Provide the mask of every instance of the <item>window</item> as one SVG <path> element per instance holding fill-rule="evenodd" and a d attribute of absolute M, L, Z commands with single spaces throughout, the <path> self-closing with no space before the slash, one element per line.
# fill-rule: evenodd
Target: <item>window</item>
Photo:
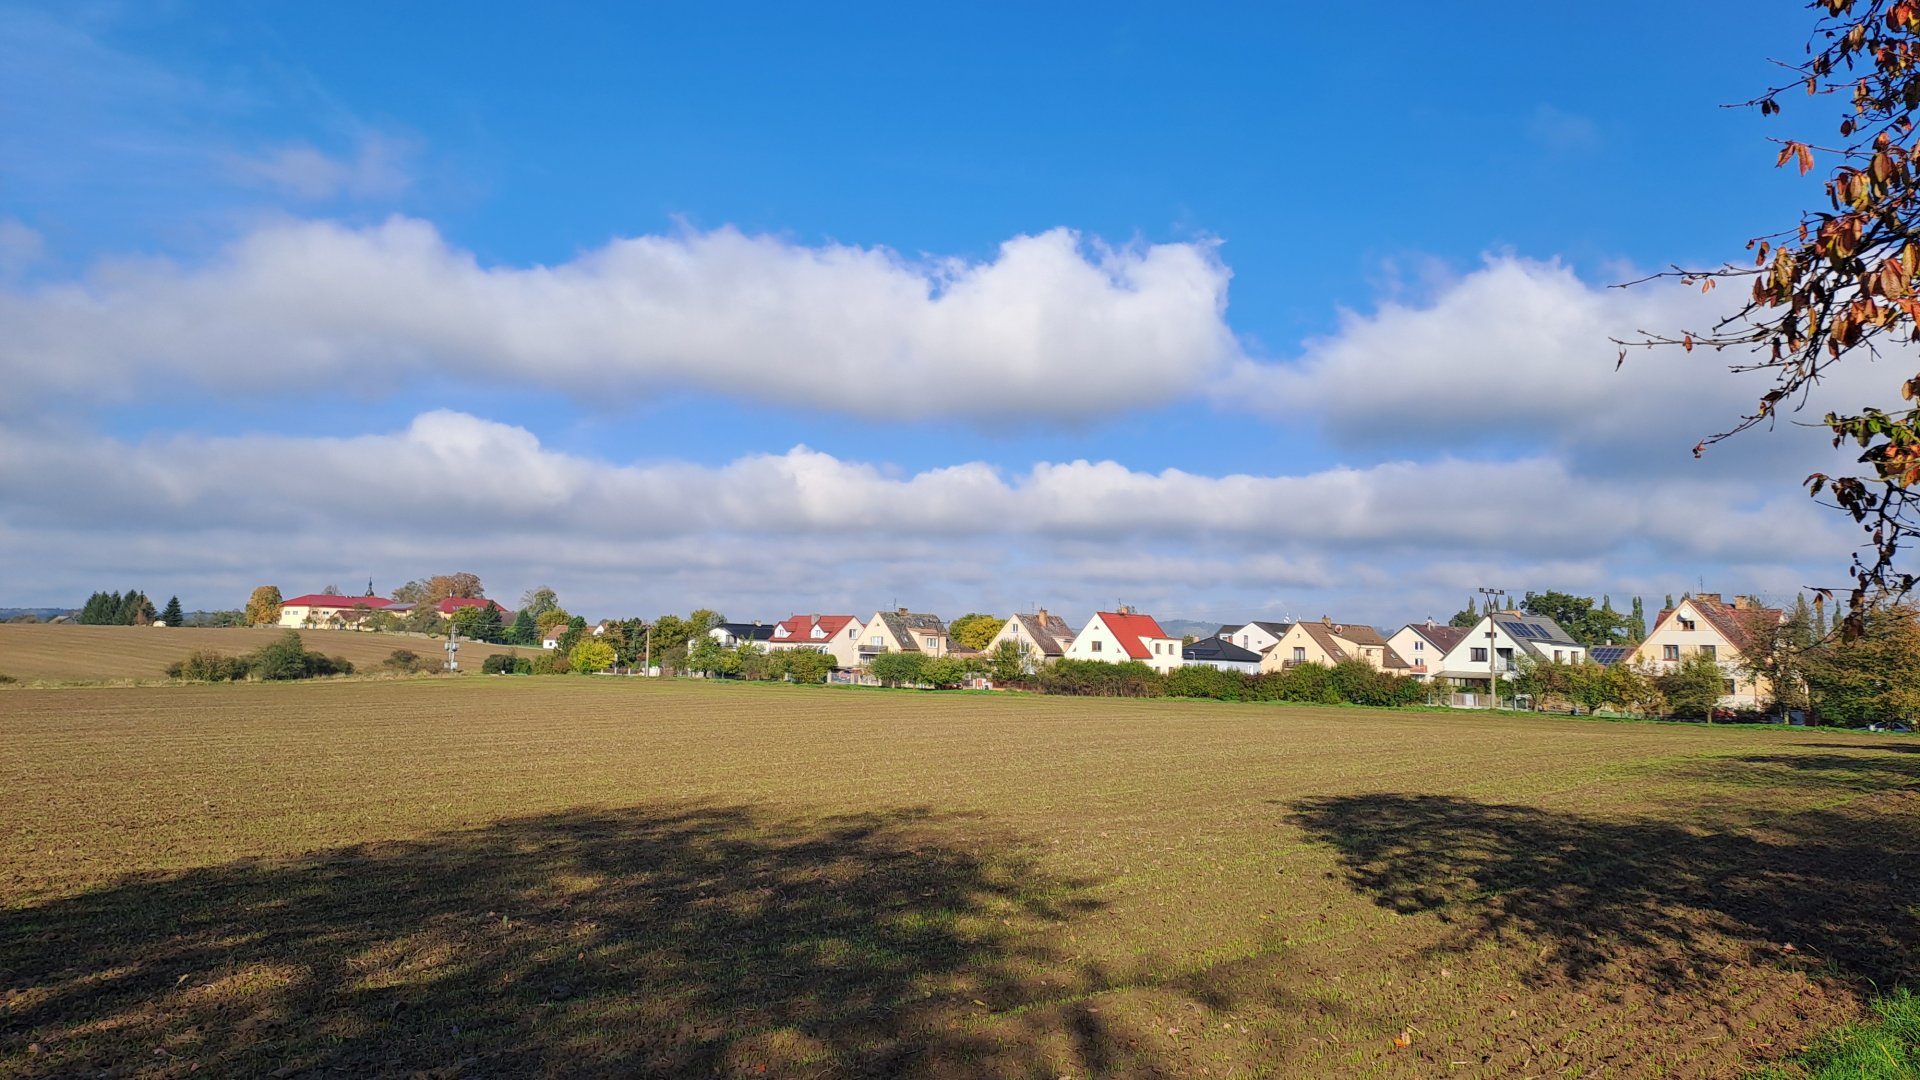
<path fill-rule="evenodd" d="M 879 635 L 874 635 L 871 640 L 871 645 L 878 647 L 885 645 L 883 637 Z"/>
<path fill-rule="evenodd" d="M 1102 651 L 1103 642 L 1097 639 L 1090 642 L 1090 652 L 1098 653 Z"/>
<path fill-rule="evenodd" d="M 1294 647 L 1292 660 L 1297 663 L 1306 661 L 1306 652 L 1304 647 Z"/>
<path fill-rule="evenodd" d="M 1727 695 L 1732 695 L 1736 693 L 1736 686 L 1735 681 L 1731 679 L 1723 680 L 1723 692 Z"/>
<path fill-rule="evenodd" d="M 1414 651 L 1418 652 L 1424 650 L 1424 641 L 1420 640 L 1416 640 L 1413 644 Z"/>
<path fill-rule="evenodd" d="M 1679 651 L 1679 646 L 1676 644 L 1663 645 L 1662 655 L 1662 659 L 1666 661 L 1676 661 L 1680 658 Z"/>
<path fill-rule="evenodd" d="M 1677 620 L 1682 630 L 1687 631 L 1694 631 L 1697 627 L 1696 623 L 1693 619 L 1681 618 Z"/>
<path fill-rule="evenodd" d="M 1488 650 L 1484 647 L 1473 647 L 1470 651 L 1470 658 L 1471 662 L 1484 663 L 1488 662 Z"/>
<path fill-rule="evenodd" d="M 1710 644 L 1704 644 L 1699 647 L 1700 652 L 1704 655 L 1710 658 L 1717 658 L 1717 646 Z"/>
<path fill-rule="evenodd" d="M 1554 663 L 1559 664 L 1563 662 L 1563 650 L 1554 650 Z"/>

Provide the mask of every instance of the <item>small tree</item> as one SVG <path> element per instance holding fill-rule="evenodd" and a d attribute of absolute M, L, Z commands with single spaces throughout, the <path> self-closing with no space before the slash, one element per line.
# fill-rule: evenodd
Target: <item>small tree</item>
<path fill-rule="evenodd" d="M 1006 621 L 992 614 L 970 613 L 953 620 L 948 626 L 950 639 L 957 645 L 977 651 L 986 649 Z"/>
<path fill-rule="evenodd" d="M 567 655 L 570 668 L 576 673 L 587 673 L 607 670 L 614 665 L 616 658 L 614 649 L 606 643 L 595 638 L 587 637 L 577 641 Z"/>
<path fill-rule="evenodd" d="M 885 685 L 895 687 L 920 684 L 924 679 L 927 656 L 918 652 L 890 652 L 874 656 L 868 663 L 869 672 Z"/>
<path fill-rule="evenodd" d="M 161 620 L 168 627 L 177 627 L 182 625 L 185 619 L 184 613 L 177 594 L 169 599 L 161 615 Z"/>
<path fill-rule="evenodd" d="M 516 616 L 511 626 L 507 631 L 505 639 L 508 643 L 516 645 L 538 645 L 540 641 L 538 628 L 533 614 L 528 610 L 523 608 Z"/>
<path fill-rule="evenodd" d="M 1920 720 L 1920 623 L 1914 607 L 1881 601 L 1865 609 L 1856 638 L 1831 641 L 1806 657 L 1805 670 L 1813 706 L 1823 721 L 1854 726 L 1877 722 L 1902 721 L 1912 723 Z"/>
<path fill-rule="evenodd" d="M 1656 681 L 1672 715 L 1685 718 L 1701 718 L 1711 721 L 1712 713 L 1725 693 L 1726 676 L 1716 659 L 1702 652 L 1694 652 L 1684 657 L 1672 671 L 1658 677 Z"/>
<path fill-rule="evenodd" d="M 833 668 L 833 658 L 822 651 L 804 648 L 797 648 L 774 654 L 773 663 L 770 668 L 775 677 L 783 677 L 795 683 L 823 683 Z"/>
<path fill-rule="evenodd" d="M 987 671 L 996 684 L 1005 685 L 1018 682 L 1033 669 L 1032 648 L 1023 642 L 1012 638 L 1000 641 L 986 658 Z"/>
<path fill-rule="evenodd" d="M 727 675 L 731 660 L 735 660 L 730 651 L 710 636 L 703 634 L 688 643 L 686 649 L 686 663 L 689 670 L 713 676 Z"/>
<path fill-rule="evenodd" d="M 276 585 L 262 585 L 253 590 L 245 609 L 245 619 L 248 626 L 275 625 L 280 617 L 282 602 L 281 592 Z"/>

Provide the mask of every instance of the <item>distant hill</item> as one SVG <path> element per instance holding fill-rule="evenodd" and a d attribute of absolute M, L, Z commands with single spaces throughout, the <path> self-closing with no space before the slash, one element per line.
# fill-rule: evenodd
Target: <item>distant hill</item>
<path fill-rule="evenodd" d="M 1223 624 L 1217 621 L 1202 621 L 1186 619 L 1158 619 L 1158 623 L 1171 637 L 1180 638 L 1191 635 L 1197 638 L 1206 638 L 1212 636 Z"/>
<path fill-rule="evenodd" d="M 22 615 L 31 615 L 43 622 L 57 616 L 73 614 L 73 609 L 59 608 L 44 608 L 0 607 L 0 623 Z"/>

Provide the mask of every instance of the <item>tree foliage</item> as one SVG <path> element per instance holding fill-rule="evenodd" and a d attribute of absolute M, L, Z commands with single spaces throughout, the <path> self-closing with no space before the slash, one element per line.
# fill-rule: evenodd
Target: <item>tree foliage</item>
<path fill-rule="evenodd" d="M 955 645 L 978 651 L 984 651 L 1007 621 L 992 614 L 968 613 L 953 620 L 948 625 L 949 637 Z"/>
<path fill-rule="evenodd" d="M 505 638 L 506 630 L 498 607 L 491 603 L 479 606 L 464 607 L 455 611 L 451 621 L 458 633 L 473 640 L 491 643 L 501 643 Z"/>
<path fill-rule="evenodd" d="M 1473 598 L 1469 596 L 1469 601 L 1466 607 L 1452 616 L 1448 624 L 1452 627 L 1466 629 L 1473 627 L 1479 622 L 1481 616 L 1477 609 Z"/>
<path fill-rule="evenodd" d="M 1886 347 L 1920 339 L 1920 142 L 1913 115 L 1920 106 L 1920 7 L 1911 0 L 1818 0 L 1809 7 L 1821 13 L 1794 76 L 1748 102 L 1766 116 L 1783 112 L 1783 95 L 1838 96 L 1837 142 L 1795 137 L 1780 140 L 1775 167 L 1793 164 L 1804 177 L 1829 160 L 1823 179 L 1826 206 L 1805 212 L 1797 224 L 1747 242 L 1752 264 L 1660 274 L 1708 290 L 1723 282 L 1744 286 L 1741 305 L 1712 326 L 1620 342 L 1624 362 L 1627 346 L 1731 349 L 1739 353 L 1732 370 L 1768 372 L 1773 381 L 1750 412 L 1694 448 L 1698 456 L 1706 447 L 1807 405 L 1814 389 L 1843 360 L 1856 357 L 1902 360 L 1883 399 L 1891 402 L 1895 387 L 1905 405 L 1887 411 L 1869 404 L 1826 412 L 1821 420 L 1837 447 L 1853 443 L 1862 469 L 1853 475 L 1812 474 L 1805 482 L 1814 498 L 1826 497 L 1864 529 L 1868 540 L 1854 558 L 1844 636 L 1858 636 L 1879 593 L 1903 594 L 1914 588 L 1915 576 L 1898 568 L 1899 551 L 1920 536 L 1920 374 L 1907 379 L 1911 362 Z"/>
<path fill-rule="evenodd" d="M 1900 721 L 1912 724 L 1920 721 L 1920 616 L 1912 605 L 1879 603 L 1864 611 L 1857 636 L 1832 640 L 1805 656 L 1804 664 L 1811 705 L 1822 721 L 1849 726 Z"/>
<path fill-rule="evenodd" d="M 279 619 L 283 596 L 277 586 L 269 585 L 262 585 L 253 590 L 245 608 L 244 617 L 247 624 L 251 626 L 276 624 Z"/>
<path fill-rule="evenodd" d="M 612 646 L 596 638 L 585 637 L 575 643 L 568 653 L 569 666 L 575 673 L 588 673 L 608 670 L 615 665 L 616 658 L 615 651 Z"/>
<path fill-rule="evenodd" d="M 544 614 L 560 607 L 555 590 L 547 586 L 540 586 L 528 590 L 521 598 L 521 610 L 528 613 L 535 619 Z"/>
<path fill-rule="evenodd" d="M 1527 614 L 1554 619 L 1575 641 L 1587 647 L 1616 643 L 1624 639 L 1627 629 L 1627 620 L 1611 609 L 1610 602 L 1597 605 L 1592 598 L 1550 590 L 1542 593 L 1526 592 L 1521 607 Z"/>
<path fill-rule="evenodd" d="M 179 627 L 185 620 L 185 615 L 177 595 L 171 597 L 162 611 L 160 619 L 167 627 Z"/>
<path fill-rule="evenodd" d="M 230 681 L 244 679 L 284 681 L 354 673 L 354 664 L 340 657 L 332 657 L 306 649 L 300 636 L 295 630 L 287 630 L 283 635 L 252 653 L 232 658 L 212 651 L 196 651 L 181 661 L 168 665 L 165 670 L 170 677 L 194 681 Z"/>
<path fill-rule="evenodd" d="M 1684 656 L 1672 670 L 1656 677 L 1656 684 L 1667 705 L 1668 714 L 1682 718 L 1711 719 L 1712 713 L 1725 693 L 1726 674 L 1714 657 L 1702 652 L 1694 652 Z"/>

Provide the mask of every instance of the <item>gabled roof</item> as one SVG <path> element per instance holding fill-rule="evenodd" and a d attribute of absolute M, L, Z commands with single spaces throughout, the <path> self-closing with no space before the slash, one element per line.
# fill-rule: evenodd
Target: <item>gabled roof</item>
<path fill-rule="evenodd" d="M 449 597 L 440 601 L 435 605 L 435 609 L 444 615 L 450 615 L 463 608 L 480 608 L 490 606 L 498 610 L 504 615 L 508 612 L 504 607 L 495 601 L 483 598 Z"/>
<path fill-rule="evenodd" d="M 1613 645 L 1593 646 L 1588 652 L 1589 657 L 1602 666 L 1611 667 L 1624 661 L 1636 651 L 1636 646 Z"/>
<path fill-rule="evenodd" d="M 1548 617 L 1501 611 L 1487 616 L 1506 636 L 1531 654 L 1543 660 L 1550 658 L 1548 650 L 1555 649 L 1565 650 L 1584 649 L 1584 645 L 1573 638 L 1554 620 Z"/>
<path fill-rule="evenodd" d="M 1239 646 L 1218 635 L 1182 646 L 1182 659 L 1191 662 L 1216 661 L 1257 664 L 1261 658 L 1260 654 Z"/>
<path fill-rule="evenodd" d="M 1411 667 L 1377 631 L 1369 625 L 1333 623 L 1324 619 L 1318 622 L 1303 621 L 1295 625 L 1307 633 L 1336 663 L 1348 659 L 1362 659 L 1362 657 L 1344 646 L 1342 641 L 1358 646 L 1380 647 L 1383 669 Z"/>
<path fill-rule="evenodd" d="M 1413 623 L 1405 627 L 1424 639 L 1443 653 L 1450 651 L 1460 643 L 1470 633 L 1468 628 L 1455 627 L 1448 624 L 1428 623 Z"/>
<path fill-rule="evenodd" d="M 1777 608 L 1739 607 L 1721 602 L 1716 594 L 1683 598 L 1681 604 L 1689 605 L 1725 640 L 1744 651 L 1749 643 L 1749 631 L 1743 620 L 1749 618 L 1770 618 L 1776 623 L 1784 619 L 1784 612 Z M 1676 609 L 1662 609 L 1656 620 L 1652 633 L 1657 633 L 1675 613 Z"/>
<path fill-rule="evenodd" d="M 1016 614 L 1010 617 L 1018 621 L 1043 655 L 1053 657 L 1063 656 L 1067 644 L 1075 634 L 1062 618 L 1048 611 L 1034 614 Z"/>
<path fill-rule="evenodd" d="M 281 601 L 282 607 L 301 607 L 343 609 L 351 609 L 357 606 L 364 606 L 377 610 L 393 606 L 396 601 L 376 596 L 343 596 L 335 594 L 309 594 Z"/>
<path fill-rule="evenodd" d="M 1215 637 L 1222 637 L 1250 626 L 1257 626 L 1275 638 L 1283 637 L 1291 628 L 1295 624 L 1288 622 L 1280 622 L 1253 620 L 1245 622 L 1221 626 L 1215 633 Z"/>
<path fill-rule="evenodd" d="M 947 634 L 945 624 L 939 617 L 929 614 L 896 611 L 876 613 L 902 649 L 908 651 L 921 651 L 919 642 L 914 636 L 915 632 L 925 634 L 930 632 L 943 637 Z"/>
<path fill-rule="evenodd" d="M 1095 617 L 1101 620 L 1115 636 L 1130 657 L 1136 659 L 1148 659 L 1154 654 L 1144 643 L 1143 639 L 1170 639 L 1168 635 L 1151 616 L 1130 613 L 1108 612 L 1097 612 Z"/>
<path fill-rule="evenodd" d="M 758 623 L 720 623 L 716 628 L 724 630 L 736 640 L 763 641 L 769 640 L 774 634 L 774 626 Z"/>
<path fill-rule="evenodd" d="M 776 643 L 814 643 L 829 640 L 835 637 L 851 623 L 858 621 L 854 615 L 795 615 L 776 624 L 769 640 Z M 813 637 L 813 630 L 817 626 L 821 633 L 820 637 Z"/>

